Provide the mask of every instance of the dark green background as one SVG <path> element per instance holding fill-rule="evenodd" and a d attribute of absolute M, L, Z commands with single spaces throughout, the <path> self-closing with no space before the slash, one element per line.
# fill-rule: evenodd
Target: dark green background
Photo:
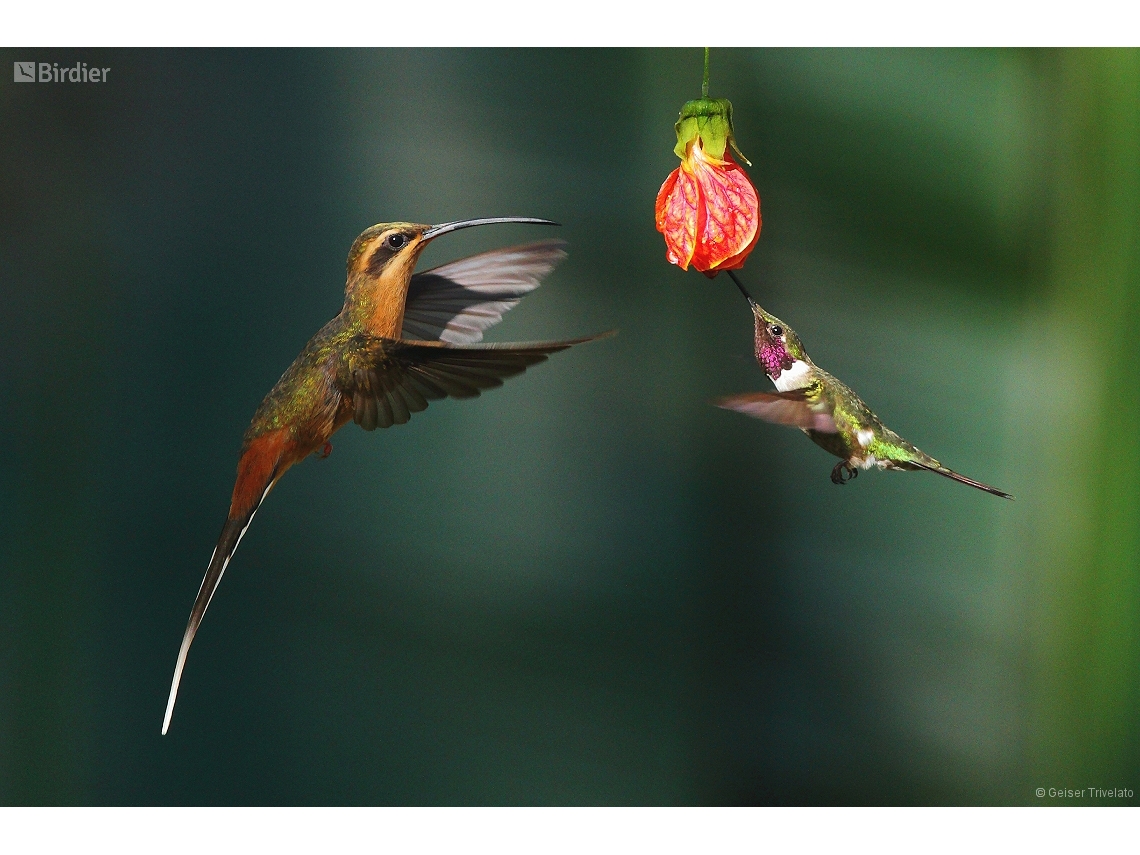
<path fill-rule="evenodd" d="M 815 360 L 857 389 L 890 426 L 954 468 L 1016 494 L 1012 504 L 927 474 L 869 473 L 840 489 L 827 479 L 834 461 L 800 434 L 709 407 L 714 396 L 770 387 L 751 358 L 751 314 L 729 282 L 670 267 L 653 224 L 653 197 L 676 162 L 672 126 L 682 102 L 699 94 L 701 50 L 689 50 L 136 51 L 0 50 L 0 801 L 57 804 L 669 804 L 1056 803 L 1035 788 L 1139 787 L 1140 550 L 1140 55 L 1134 52 L 713 50 L 712 95 L 733 99 L 739 141 L 763 201 L 764 232 L 742 275 L 762 303 L 798 330 Z M 561 221 L 571 257 L 488 337 L 496 341 L 565 337 L 618 328 L 618 338 L 571 350 L 476 401 L 438 403 L 400 429 L 339 433 L 331 458 L 299 465 L 271 495 L 227 574 L 192 653 L 170 736 L 158 733 L 178 641 L 227 507 L 241 434 L 263 394 L 342 300 L 344 256 L 357 232 L 380 220 L 436 221 L 496 215 L 542 216 Z M 14 59 L 110 66 L 106 85 L 13 84 L 7 73 Z M 517 226 L 466 230 L 431 246 L 425 264 L 551 233 Z"/>

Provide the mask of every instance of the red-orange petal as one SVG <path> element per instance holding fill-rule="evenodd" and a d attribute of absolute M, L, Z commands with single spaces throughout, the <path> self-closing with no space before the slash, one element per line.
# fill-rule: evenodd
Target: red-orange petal
<path fill-rule="evenodd" d="M 656 226 L 665 238 L 668 261 L 686 270 L 696 250 L 699 221 L 700 193 L 696 179 L 679 166 L 670 174 L 661 187 L 657 197 L 655 209 Z"/>
<path fill-rule="evenodd" d="M 700 271 L 739 268 L 753 248 L 760 232 L 761 222 L 758 194 L 743 169 L 731 159 L 731 155 L 726 150 L 724 162 L 707 158 L 698 144 L 691 147 L 690 156 L 683 165 L 683 171 L 691 171 L 700 189 L 700 204 L 703 215 L 698 218 L 701 225 L 691 263 Z"/>
<path fill-rule="evenodd" d="M 743 267 L 745 261 L 756 245 L 758 240 L 761 228 L 760 213 L 757 208 L 757 228 L 751 242 L 735 255 L 723 262 L 710 272 L 713 275 L 720 270 L 738 269 Z"/>

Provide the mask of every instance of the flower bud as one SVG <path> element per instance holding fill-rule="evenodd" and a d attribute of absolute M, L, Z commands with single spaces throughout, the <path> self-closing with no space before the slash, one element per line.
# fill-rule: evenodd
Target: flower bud
<path fill-rule="evenodd" d="M 683 162 L 663 183 L 656 200 L 656 227 L 665 237 L 668 260 L 686 270 L 690 264 L 710 277 L 720 270 L 740 268 L 755 245 L 761 228 L 759 197 L 747 175 L 728 151 L 729 145 L 748 164 L 734 142 L 731 103 L 724 99 L 703 98 L 685 103 L 676 126 L 677 140 L 675 151 Z"/>

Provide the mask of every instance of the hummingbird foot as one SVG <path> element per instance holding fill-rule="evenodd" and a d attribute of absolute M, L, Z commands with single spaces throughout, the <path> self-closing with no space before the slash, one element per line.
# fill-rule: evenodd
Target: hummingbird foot
<path fill-rule="evenodd" d="M 858 476 L 859 470 L 848 461 L 844 460 L 837 464 L 833 469 L 831 475 L 831 480 L 834 484 L 841 485 Z"/>
<path fill-rule="evenodd" d="M 332 452 L 333 448 L 331 442 L 326 442 L 323 447 L 319 455 L 319 459 L 324 459 L 328 457 Z"/>

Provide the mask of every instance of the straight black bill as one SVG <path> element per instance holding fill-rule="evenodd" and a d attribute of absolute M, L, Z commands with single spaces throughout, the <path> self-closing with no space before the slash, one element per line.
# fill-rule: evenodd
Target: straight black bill
<path fill-rule="evenodd" d="M 458 221 L 431 226 L 422 236 L 422 240 L 426 241 L 447 233 L 474 226 L 493 224 L 515 223 L 520 224 L 555 225 L 559 224 L 545 219 L 517 217 L 502 217 L 498 218 L 486 218 Z"/>
<path fill-rule="evenodd" d="M 727 270 L 728 275 L 735 284 L 754 310 L 760 308 L 754 299 L 737 276 L 733 270 Z"/>

